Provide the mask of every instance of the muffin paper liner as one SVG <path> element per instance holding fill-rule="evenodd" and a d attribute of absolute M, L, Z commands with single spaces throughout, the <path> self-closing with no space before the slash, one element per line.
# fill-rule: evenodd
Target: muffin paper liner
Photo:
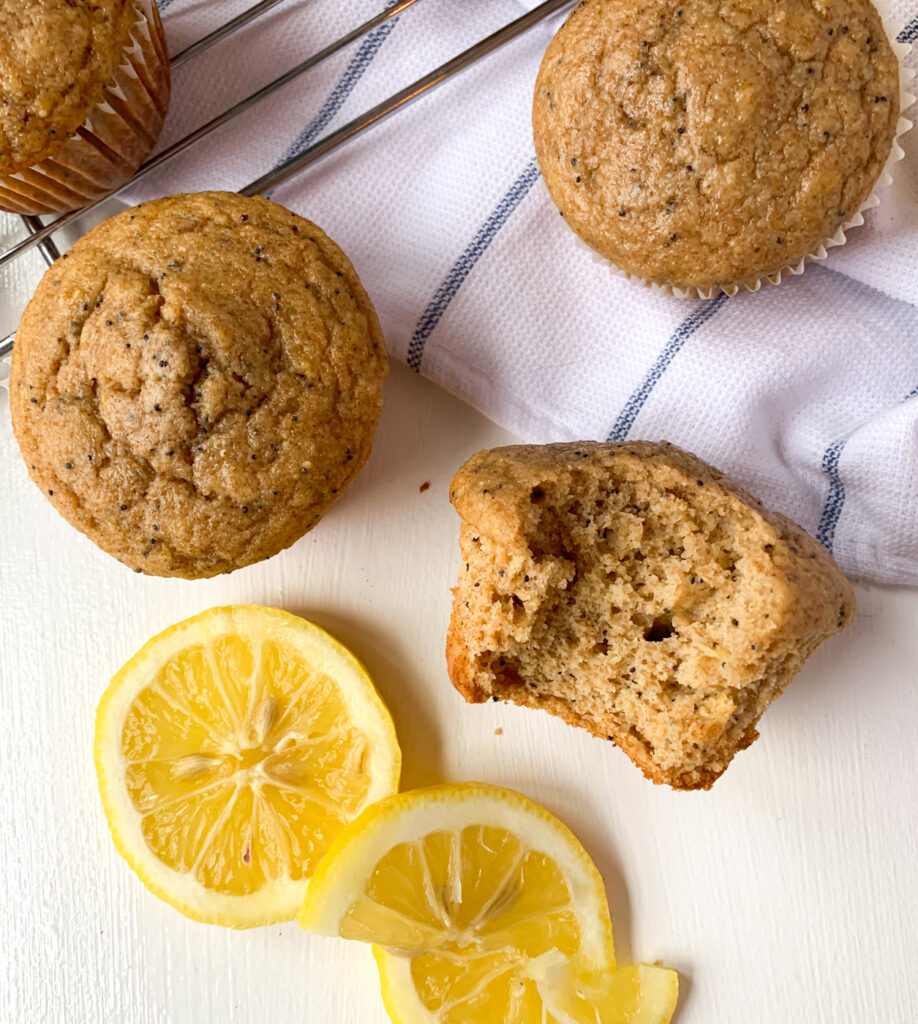
<path fill-rule="evenodd" d="M 70 211 L 101 197 L 130 179 L 153 148 L 162 128 L 168 105 L 170 89 L 170 71 L 161 21 L 153 0 L 134 0 L 137 17 L 121 62 L 105 89 L 103 100 L 95 106 L 82 124 L 57 153 L 15 174 L 0 174 L 0 209 L 17 214 L 41 214 Z"/>
<path fill-rule="evenodd" d="M 894 167 L 905 155 L 899 141 L 900 137 L 913 126 L 913 121 L 902 115 L 915 101 L 916 97 L 911 90 L 915 73 L 903 63 L 911 49 L 911 45 L 895 41 L 903 26 L 892 22 L 888 5 L 884 0 L 874 0 L 874 5 L 881 16 L 883 27 L 899 65 L 900 113 L 889 156 L 871 192 L 852 217 L 839 226 L 833 235 L 824 239 L 816 250 L 807 254 L 795 264 L 786 264 L 774 273 L 759 276 L 725 286 L 715 285 L 708 288 L 691 287 L 684 289 L 655 282 L 623 270 L 601 255 L 575 234 L 575 245 L 589 254 L 594 263 L 606 266 L 614 275 L 643 286 L 658 294 L 664 294 L 681 298 L 710 299 L 722 294 L 733 296 L 741 290 L 756 292 L 765 284 L 778 285 L 785 276 L 800 276 L 808 263 L 824 260 L 830 248 L 846 244 L 846 231 L 864 223 L 863 212 L 878 205 L 881 199 L 878 193 L 892 183 Z"/>

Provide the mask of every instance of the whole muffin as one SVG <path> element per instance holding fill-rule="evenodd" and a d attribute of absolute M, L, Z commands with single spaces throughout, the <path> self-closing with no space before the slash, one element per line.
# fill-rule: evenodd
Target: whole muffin
<path fill-rule="evenodd" d="M 153 0 L 96 0 L 92 4 L 61 0 L 0 0 L 0 209 L 22 213 L 42 213 L 75 208 L 125 182 L 151 151 L 161 130 L 168 103 L 170 83 L 169 68 L 160 19 Z"/>
<path fill-rule="evenodd" d="M 622 270 L 671 288 L 708 290 L 750 284 L 800 262 L 851 220 L 868 197 L 891 151 L 899 117 L 899 69 L 878 13 L 869 0 L 751 0 L 725 5 L 716 0 L 585 0 L 577 5 L 548 48 L 537 79 L 533 111 L 535 145 L 544 181 L 567 222 L 583 240 Z"/>
<path fill-rule="evenodd" d="M 216 191 L 156 200 L 124 212 L 93 229 L 47 271 L 19 323 L 10 382 L 13 427 L 32 478 L 63 516 L 102 548 L 140 573 L 191 578 L 214 576 L 272 556 L 311 529 L 338 498 L 368 458 L 381 407 L 381 389 L 388 369 L 383 337 L 372 305 L 347 257 L 316 225 L 267 200 Z"/>

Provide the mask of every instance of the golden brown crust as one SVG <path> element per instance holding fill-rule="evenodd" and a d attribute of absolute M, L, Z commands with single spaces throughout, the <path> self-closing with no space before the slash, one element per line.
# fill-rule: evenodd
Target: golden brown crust
<path fill-rule="evenodd" d="M 104 92 L 130 43 L 131 30 L 139 19 L 134 0 L 97 0 L 91 3 L 73 3 L 66 0 L 0 0 L 0 93 L 4 98 L 0 111 L 0 172 L 15 173 L 58 151 L 104 97 Z"/>
<path fill-rule="evenodd" d="M 572 230 L 618 267 L 649 280 L 680 288 L 748 283 L 798 262 L 853 217 L 870 193 L 890 153 L 899 115 L 899 68 L 878 13 L 869 0 L 781 0 L 757 0 L 741 5 L 723 5 L 717 0 L 588 0 L 578 4 L 549 46 L 538 74 L 533 107 L 534 136 L 541 172 L 551 194 Z"/>
<path fill-rule="evenodd" d="M 47 271 L 22 318 L 16 339 L 10 385 L 13 426 L 32 478 L 64 517 L 104 549 L 137 571 L 157 575 L 204 578 L 272 556 L 310 530 L 351 481 L 370 454 L 388 362 L 376 313 L 347 257 L 318 227 L 271 202 L 227 193 L 201 193 L 154 201 L 113 217 L 89 233 Z"/>
<path fill-rule="evenodd" d="M 681 789 L 709 788 L 737 752 L 755 740 L 758 716 L 783 690 L 818 643 L 849 624 L 855 606 L 851 589 L 827 552 L 788 518 L 767 510 L 717 470 L 672 445 L 631 442 L 615 445 L 586 443 L 515 447 L 479 452 L 454 477 L 450 495 L 463 520 L 460 542 L 464 566 L 456 589 L 446 647 L 448 672 L 455 687 L 471 702 L 499 699 L 546 710 L 601 737 L 614 740 L 650 779 Z"/>

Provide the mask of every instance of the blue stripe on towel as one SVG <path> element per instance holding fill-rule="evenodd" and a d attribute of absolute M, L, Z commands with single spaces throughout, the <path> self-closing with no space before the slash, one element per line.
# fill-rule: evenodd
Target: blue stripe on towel
<path fill-rule="evenodd" d="M 399 21 L 398 16 L 374 29 L 364 40 L 348 64 L 343 74 L 314 118 L 301 132 L 282 157 L 281 163 L 298 156 L 312 144 L 340 110 L 359 81 L 367 70 L 388 36 Z"/>
<path fill-rule="evenodd" d="M 426 342 L 442 318 L 449 305 L 472 270 L 486 251 L 500 229 L 529 192 L 540 175 L 534 158 L 518 177 L 483 223 L 439 286 L 419 319 L 408 347 L 407 364 L 414 372 L 419 372 Z"/>
<path fill-rule="evenodd" d="M 685 343 L 696 331 L 722 308 L 728 297 L 722 294 L 715 299 L 706 301 L 679 325 L 638 387 L 631 395 L 619 414 L 607 437 L 610 442 L 625 440 L 637 417 L 654 388 Z"/>
<path fill-rule="evenodd" d="M 836 528 L 841 516 L 845 501 L 845 488 L 839 472 L 839 463 L 841 455 L 849 439 L 850 435 L 834 442 L 825 451 L 822 461 L 822 469 L 829 479 L 829 490 L 815 538 L 832 553 Z M 918 385 L 902 398 L 903 403 L 918 396 Z"/>
<path fill-rule="evenodd" d="M 900 32 L 897 37 L 897 42 L 902 43 L 911 43 L 918 40 L 918 16 L 915 16 Z"/>
<path fill-rule="evenodd" d="M 822 459 L 822 469 L 829 479 L 829 490 L 815 538 L 832 553 L 836 528 L 845 503 L 845 488 L 839 472 L 839 461 L 849 437 L 845 437 L 835 441 L 826 450 Z"/>

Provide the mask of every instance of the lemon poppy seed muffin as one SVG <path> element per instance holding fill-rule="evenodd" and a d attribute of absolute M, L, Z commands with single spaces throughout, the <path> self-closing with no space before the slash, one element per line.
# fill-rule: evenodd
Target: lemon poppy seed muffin
<path fill-rule="evenodd" d="M 614 742 L 654 781 L 680 789 L 710 788 L 738 751 L 755 741 L 759 716 L 784 690 L 819 643 L 850 625 L 855 605 L 852 589 L 827 550 L 790 520 L 767 509 L 719 471 L 672 444 L 639 442 L 608 444 L 587 442 L 505 447 L 476 453 L 458 470 L 451 484 L 451 499 L 462 519 L 460 542 L 462 560 L 447 641 L 447 661 L 452 682 L 468 701 L 503 700 L 545 710 Z"/>
<path fill-rule="evenodd" d="M 534 137 L 541 171 L 552 197 L 572 229 L 594 249 L 624 271 L 672 288 L 701 290 L 747 284 L 799 262 L 854 217 L 875 184 L 892 149 L 899 113 L 899 69 L 880 17 L 869 0 L 749 0 L 725 5 L 716 0 L 585 0 L 577 5 L 547 49 L 537 80 L 533 111 Z"/>
<path fill-rule="evenodd" d="M 0 209 L 24 213 L 39 213 L 73 208 L 119 185 L 131 176 L 154 145 L 163 123 L 169 97 L 169 66 L 159 17 L 153 0 L 96 0 L 92 3 L 75 3 L 71 0 L 0 0 Z"/>
<path fill-rule="evenodd" d="M 105 550 L 137 571 L 161 576 L 208 577 L 269 557 L 310 530 L 349 484 L 370 454 L 388 364 L 377 316 L 352 266 L 340 249 L 316 225 L 265 199 L 209 191 L 152 201 L 101 223 L 48 269 L 22 318 L 15 340 L 10 386 L 13 426 L 30 475 L 60 513 Z"/>

